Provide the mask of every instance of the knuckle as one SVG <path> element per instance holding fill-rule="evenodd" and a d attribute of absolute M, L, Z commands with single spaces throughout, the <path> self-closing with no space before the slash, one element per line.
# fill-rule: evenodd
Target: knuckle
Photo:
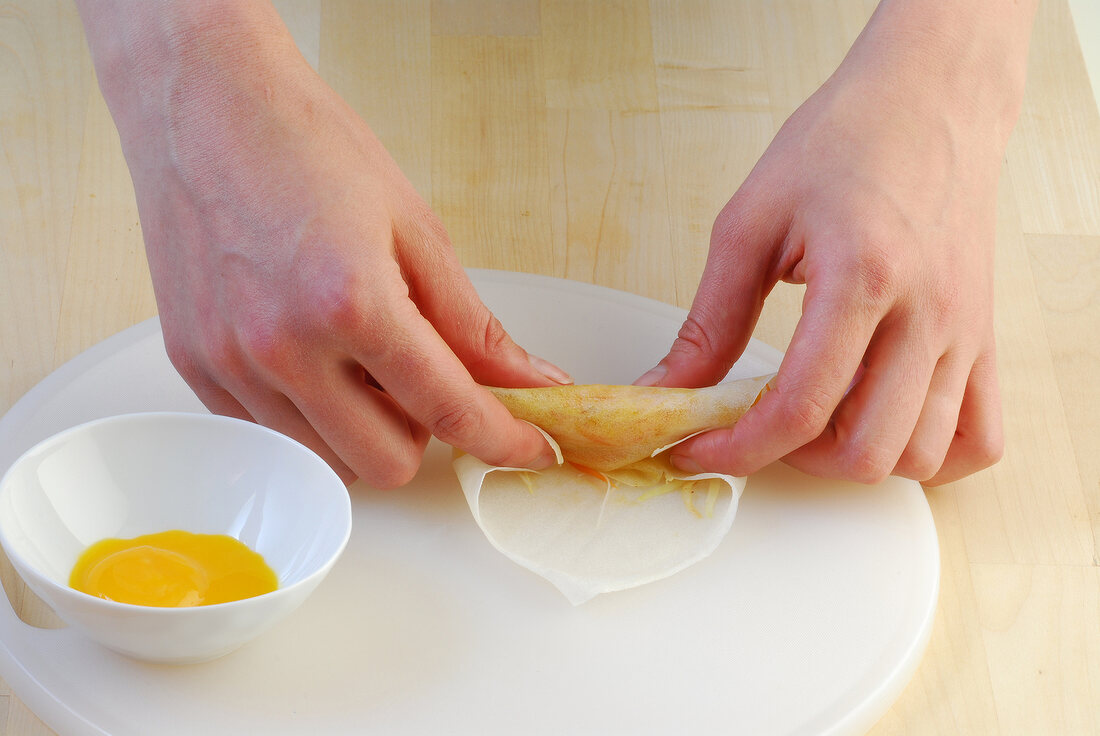
<path fill-rule="evenodd" d="M 722 252 L 730 252 L 730 256 L 737 250 L 751 241 L 751 233 L 750 222 L 742 215 L 746 210 L 745 198 L 739 192 L 731 198 L 716 217 L 711 229 L 711 243 L 721 243 L 725 248 Z"/>
<path fill-rule="evenodd" d="M 187 384 L 211 410 L 219 411 L 225 408 L 224 394 L 230 391 L 229 386 L 239 383 L 239 377 L 246 373 L 246 363 L 232 341 L 220 330 L 211 330 L 198 342 L 185 340 L 170 330 L 165 332 L 165 350 L 172 365 Z"/>
<path fill-rule="evenodd" d="M 943 458 L 925 447 L 915 447 L 909 446 L 898 461 L 895 471 L 900 475 L 922 482 L 934 477 L 942 466 Z"/>
<path fill-rule="evenodd" d="M 835 403 L 827 393 L 818 389 L 790 393 L 780 408 L 780 422 L 792 435 L 805 442 L 815 438 L 825 430 L 832 415 Z"/>
<path fill-rule="evenodd" d="M 469 359 L 475 366 L 498 360 L 509 353 L 514 348 L 514 343 L 497 318 L 483 305 L 479 305 L 469 321 L 470 328 L 465 332 L 471 337 L 469 345 L 475 352 Z"/>
<path fill-rule="evenodd" d="M 166 329 L 164 334 L 165 348 L 169 360 L 178 373 L 189 383 L 203 378 L 204 373 L 190 345 L 181 339 L 174 333 Z"/>
<path fill-rule="evenodd" d="M 214 374 L 220 376 L 240 376 L 247 372 L 247 361 L 242 353 L 241 347 L 235 335 L 223 330 L 215 330 L 206 336 L 203 349 L 205 359 Z"/>
<path fill-rule="evenodd" d="M 852 448 L 846 453 L 845 474 L 848 479 L 865 484 L 876 484 L 888 477 L 896 464 L 896 457 L 886 448 L 874 444 L 866 443 Z"/>
<path fill-rule="evenodd" d="M 355 330 L 363 323 L 363 311 L 357 293 L 347 282 L 322 284 L 313 294 L 309 312 L 316 324 L 340 331 Z"/>
<path fill-rule="evenodd" d="M 293 309 L 295 314 L 282 315 L 287 324 L 296 324 L 301 330 L 328 332 L 347 332 L 364 328 L 366 310 L 363 298 L 362 275 L 345 266 L 330 264 L 312 271 L 309 283 L 303 285 L 302 293 L 308 294 L 308 298 L 299 300 Z"/>
<path fill-rule="evenodd" d="M 253 364 L 278 371 L 287 365 L 292 343 L 279 320 L 260 316 L 252 316 L 243 320 L 237 330 L 237 338 L 242 352 Z"/>
<path fill-rule="evenodd" d="M 935 279 L 923 289 L 923 300 L 928 320 L 929 328 L 936 332 L 941 333 L 948 330 L 962 318 L 970 318 L 974 315 L 965 308 L 960 285 L 949 279 Z"/>
<path fill-rule="evenodd" d="M 706 318 L 707 308 L 696 305 L 688 315 L 678 332 L 673 351 L 690 356 L 694 355 L 711 356 L 716 354 L 715 344 L 706 325 L 709 320 Z"/>
<path fill-rule="evenodd" d="M 711 231 L 711 243 L 735 244 L 741 242 L 743 229 L 740 219 L 732 212 L 732 208 L 727 205 L 719 214 L 714 221 Z"/>
<path fill-rule="evenodd" d="M 483 325 L 481 330 L 482 338 L 482 353 L 486 356 L 499 356 L 508 352 L 513 345 L 512 340 L 496 317 L 486 308 L 482 307 L 483 314 L 480 319 Z"/>
<path fill-rule="evenodd" d="M 882 240 L 865 235 L 860 246 L 855 250 L 856 260 L 852 265 L 850 277 L 854 283 L 850 283 L 846 288 L 849 294 L 856 296 L 870 306 L 881 311 L 889 307 L 897 297 L 901 282 L 900 273 L 902 265 L 899 259 L 886 248 L 881 245 Z"/>
<path fill-rule="evenodd" d="M 435 213 L 426 201 L 417 197 L 413 206 L 413 211 L 417 222 L 422 229 L 424 236 L 429 242 L 442 246 L 450 247 L 450 238 L 442 221 Z"/>
<path fill-rule="evenodd" d="M 974 443 L 971 454 L 972 460 L 980 469 L 989 467 L 1000 461 L 1004 454 L 1004 442 L 1001 433 L 988 432 L 978 437 Z"/>
<path fill-rule="evenodd" d="M 963 303 L 960 284 L 950 279 L 938 279 L 934 283 L 930 291 L 934 313 L 941 322 L 946 321 L 958 313 Z"/>
<path fill-rule="evenodd" d="M 411 481 L 418 471 L 419 464 L 415 458 L 408 457 L 395 458 L 369 473 L 362 475 L 372 486 L 381 489 L 394 489 L 405 485 Z"/>
<path fill-rule="evenodd" d="M 505 361 L 517 352 L 518 348 L 497 318 L 484 305 L 480 305 L 470 322 L 470 328 L 462 331 L 468 338 L 468 342 L 453 345 L 461 353 L 460 357 L 472 375 L 477 376 L 482 374 L 485 369 Z"/>
<path fill-rule="evenodd" d="M 348 463 L 359 476 L 372 486 L 379 489 L 391 489 L 403 486 L 410 482 L 419 471 L 423 454 L 424 444 L 416 441 L 408 442 L 399 440 L 368 443 L 373 449 Z"/>
<path fill-rule="evenodd" d="M 457 401 L 447 401 L 434 408 L 427 420 L 426 425 L 433 435 L 450 444 L 469 444 L 470 440 L 481 437 L 484 430 L 484 423 L 481 414 L 470 404 Z"/>

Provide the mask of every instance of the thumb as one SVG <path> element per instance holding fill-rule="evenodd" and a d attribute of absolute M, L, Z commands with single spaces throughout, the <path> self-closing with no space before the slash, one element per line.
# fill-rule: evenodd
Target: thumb
<path fill-rule="evenodd" d="M 667 355 L 652 369 L 634 382 L 638 385 L 693 387 L 712 385 L 724 378 L 747 344 L 760 314 L 764 300 L 778 279 L 775 267 L 777 253 L 787 227 L 778 227 L 771 207 L 746 193 L 744 186 L 723 209 L 715 221 L 706 265 L 690 311 Z"/>

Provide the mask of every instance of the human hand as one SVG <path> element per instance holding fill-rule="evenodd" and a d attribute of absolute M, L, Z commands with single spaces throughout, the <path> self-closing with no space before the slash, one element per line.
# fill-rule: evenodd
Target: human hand
<path fill-rule="evenodd" d="M 950 97 L 928 71 L 925 54 L 915 68 L 897 34 L 870 27 L 836 74 L 790 118 L 715 222 L 707 264 L 692 309 L 668 355 L 639 383 L 696 386 L 720 381 L 747 344 L 765 298 L 778 280 L 806 284 L 802 314 L 773 388 L 735 427 L 706 433 L 678 447 L 671 460 L 685 470 L 718 470 L 744 476 L 779 458 L 808 473 L 871 483 L 893 473 L 933 484 L 952 481 L 994 463 L 1003 451 L 992 317 L 996 190 L 1002 155 L 1015 110 L 1010 100 L 999 107 L 980 95 Z"/>
<path fill-rule="evenodd" d="M 525 354 L 483 305 L 455 257 L 443 227 L 362 120 L 303 61 L 276 17 L 249 18 L 232 37 L 191 36 L 189 49 L 178 49 L 130 74 L 109 97 L 131 170 L 166 344 L 172 362 L 205 404 L 215 412 L 254 420 L 296 438 L 322 455 L 347 482 L 357 475 L 382 487 L 404 484 L 414 474 L 430 434 L 493 464 L 538 467 L 553 463 L 553 453 L 535 429 L 514 419 L 479 383 L 535 387 L 569 380 L 559 369 Z"/>

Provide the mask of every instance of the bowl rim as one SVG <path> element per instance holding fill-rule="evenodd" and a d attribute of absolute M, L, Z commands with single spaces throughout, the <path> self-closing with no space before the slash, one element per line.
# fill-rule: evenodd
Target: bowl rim
<path fill-rule="evenodd" d="M 260 601 L 288 596 L 301 587 L 312 584 L 331 569 L 342 555 L 349 541 L 352 528 L 351 499 L 343 482 L 323 458 L 301 442 L 278 431 L 251 421 L 219 414 L 181 411 L 138 411 L 111 415 L 76 424 L 44 438 L 20 454 L 0 476 L 0 512 L 12 492 L 9 481 L 18 466 L 50 445 L 65 441 L 70 435 L 88 431 L 98 425 L 158 420 L 224 424 L 265 435 L 275 440 L 295 446 L 320 465 L 322 474 L 329 476 L 344 493 L 338 497 L 337 512 L 342 520 L 343 535 L 331 553 L 311 572 L 293 583 L 262 594 L 225 602 L 188 607 L 168 606 L 151 606 L 116 601 L 89 594 L 59 582 L 32 563 L 9 541 L 4 524 L 0 522 L 0 545 L 25 584 L 32 586 L 25 571 L 29 571 L 35 579 L 62 596 L 70 596 L 84 604 L 100 607 L 106 610 L 156 616 L 195 616 L 200 611 L 223 611 L 229 608 L 260 605 Z"/>

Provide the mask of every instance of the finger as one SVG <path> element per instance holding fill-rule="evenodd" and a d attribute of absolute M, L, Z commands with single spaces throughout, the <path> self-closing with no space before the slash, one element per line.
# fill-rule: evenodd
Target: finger
<path fill-rule="evenodd" d="M 957 428 L 961 403 L 963 399 L 968 376 L 967 363 L 957 352 L 947 354 L 940 359 L 930 381 L 928 393 L 912 435 L 892 474 L 923 482 L 935 476 L 943 465 Z"/>
<path fill-rule="evenodd" d="M 313 425 L 305 418 L 292 401 L 282 394 L 272 392 L 264 396 L 258 396 L 247 401 L 256 422 L 294 439 L 307 447 L 325 461 L 337 474 L 345 484 L 351 484 L 358 476 L 368 477 L 369 468 L 357 462 L 354 468 L 338 450 L 325 440 Z M 349 457 L 354 463 L 354 458 Z"/>
<path fill-rule="evenodd" d="M 747 475 L 789 454 L 825 431 L 832 415 L 857 372 L 880 316 L 873 312 L 842 284 L 821 285 L 812 281 L 807 288 L 802 317 L 778 372 L 774 389 L 764 394 L 758 403 L 731 428 L 703 434 L 677 447 L 672 454 L 671 460 L 684 470 L 705 469 L 739 475 Z"/>
<path fill-rule="evenodd" d="M 910 441 L 922 410 L 937 360 L 928 350 L 922 333 L 913 323 L 900 323 L 889 319 L 881 323 L 869 347 L 864 361 L 865 369 L 861 378 L 841 400 L 826 431 L 783 458 L 791 465 L 810 474 L 871 484 L 880 482 L 891 473 Z"/>
<path fill-rule="evenodd" d="M 555 456 L 541 434 L 528 424 L 518 421 L 487 391 L 476 383 L 451 349 L 410 301 L 378 305 L 371 319 L 376 331 L 353 348 L 359 352 L 353 355 L 407 414 L 438 438 L 493 465 L 540 468 L 554 464 Z"/>
<path fill-rule="evenodd" d="M 1004 445 L 1000 396 L 995 361 L 995 351 L 991 346 L 978 358 L 968 376 L 958 418 L 958 425 L 943 463 L 938 472 L 924 483 L 928 486 L 935 486 L 954 481 L 995 464 L 1003 455 Z"/>
<path fill-rule="evenodd" d="M 410 419 L 394 399 L 365 380 L 363 368 L 351 360 L 334 363 L 317 371 L 310 381 L 297 384 L 289 388 L 291 398 L 305 421 L 359 477 L 377 488 L 393 488 L 406 484 L 415 475 L 429 438 L 428 430 Z"/>
<path fill-rule="evenodd" d="M 242 409 L 246 418 L 290 437 L 303 444 L 323 459 L 341 478 L 345 483 L 351 483 L 358 475 L 303 416 L 291 399 L 279 390 L 271 388 L 270 377 L 262 376 L 263 370 L 258 368 L 248 374 L 235 373 L 225 377 L 217 390 Z"/>
<path fill-rule="evenodd" d="M 207 360 L 196 357 L 204 352 L 193 349 L 190 341 L 175 334 L 165 325 L 164 332 L 165 349 L 171 363 L 175 369 L 204 405 L 213 413 L 254 422 L 256 421 L 240 402 L 213 377 L 213 372 L 207 369 Z"/>
<path fill-rule="evenodd" d="M 258 379 L 250 381 L 233 381 L 235 392 L 224 387 L 210 378 L 194 379 L 190 385 L 205 406 L 214 413 L 257 423 L 297 440 L 321 457 L 340 477 L 347 484 L 355 480 L 356 474 L 320 436 L 286 396 L 276 392 L 258 389 L 262 382 Z"/>
<path fill-rule="evenodd" d="M 188 381 L 189 385 L 206 408 L 215 414 L 241 419 L 255 423 L 259 423 L 230 392 L 212 382 L 194 382 Z"/>
<path fill-rule="evenodd" d="M 419 217 L 402 223 L 396 236 L 399 241 L 398 251 L 412 300 L 474 378 L 482 384 L 511 387 L 562 385 L 572 383 L 571 377 L 562 369 L 543 359 L 529 354 L 513 340 L 483 302 L 455 256 L 448 237 L 439 220 L 425 205 Z"/>
<path fill-rule="evenodd" d="M 773 266 L 781 235 L 787 231 L 787 223 L 774 221 L 779 212 L 776 205 L 757 193 L 764 188 L 747 186 L 737 192 L 714 223 L 706 266 L 690 311 L 667 355 L 654 367 L 636 381 L 637 385 L 653 385 L 695 387 L 713 384 L 722 379 L 745 348 L 760 314 L 764 299 L 779 278 Z"/>

